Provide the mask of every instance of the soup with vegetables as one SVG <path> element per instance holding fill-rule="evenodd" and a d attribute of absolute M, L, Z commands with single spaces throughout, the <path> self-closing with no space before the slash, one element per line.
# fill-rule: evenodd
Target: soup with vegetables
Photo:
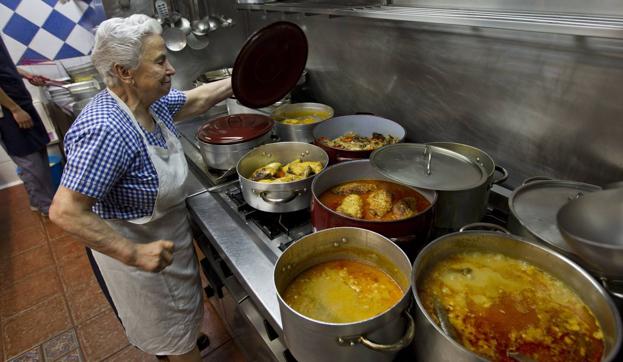
<path fill-rule="evenodd" d="M 418 294 L 429 315 L 439 324 L 439 312 L 435 313 L 435 304 L 439 303 L 446 313 L 449 321 L 456 332 L 458 341 L 471 351 L 491 360 L 512 362 L 517 361 L 509 356 L 516 353 L 540 362 L 551 361 L 600 361 L 604 350 L 603 333 L 594 315 L 576 294 L 562 282 L 534 265 L 499 254 L 480 252 L 468 252 L 449 257 L 434 266 L 417 287 Z"/>
<path fill-rule="evenodd" d="M 403 296 L 404 292 L 395 280 L 378 267 L 347 259 L 343 259 L 321 263 L 310 268 L 298 275 L 286 289 L 283 295 L 284 301 L 296 311 L 310 318 L 321 321 L 333 323 L 347 323 L 365 320 L 384 312 L 396 304 Z"/>

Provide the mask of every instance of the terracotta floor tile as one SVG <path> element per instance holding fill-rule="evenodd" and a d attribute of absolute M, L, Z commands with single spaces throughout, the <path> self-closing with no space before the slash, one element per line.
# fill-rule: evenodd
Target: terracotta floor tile
<path fill-rule="evenodd" d="M 30 211 L 31 210 L 26 210 L 21 212 L 16 213 L 12 213 L 8 215 L 3 217 L 0 221 L 0 234 L 5 235 L 13 233 L 17 233 L 33 226 L 34 225 L 41 225 L 41 220 L 38 214 Z"/>
<path fill-rule="evenodd" d="M 5 357 L 13 357 L 69 329 L 72 325 L 68 310 L 64 299 L 60 294 L 41 303 L 35 308 L 31 308 L 8 319 L 2 319 L 3 336 L 5 352 Z"/>
<path fill-rule="evenodd" d="M 47 243 L 15 256 L 5 259 L 0 259 L 0 288 L 3 289 L 32 274 L 38 272 L 47 267 L 54 265 L 54 259 Z"/>
<path fill-rule="evenodd" d="M 37 347 L 27 352 L 26 352 L 19 356 L 9 360 L 9 362 L 40 362 L 45 361 L 41 352 L 41 349 L 38 345 Z"/>
<path fill-rule="evenodd" d="M 55 239 L 59 237 L 67 234 L 65 231 L 48 219 L 46 218 L 47 219 L 43 219 L 43 224 L 47 234 L 48 238 L 51 240 Z"/>
<path fill-rule="evenodd" d="M 234 362 L 242 362 L 246 361 L 246 359 L 233 340 L 230 341 L 221 346 L 213 352 L 202 358 L 202 361 L 207 362 L 219 362 L 223 361 Z"/>
<path fill-rule="evenodd" d="M 0 291 L 0 317 L 6 318 L 25 310 L 56 294 L 62 293 L 63 290 L 55 267 L 51 266 L 45 270 L 31 275 Z"/>
<path fill-rule="evenodd" d="M 232 339 L 222 321 L 214 308 L 207 299 L 204 303 L 204 316 L 202 324 L 202 332 L 208 336 L 210 340 L 210 345 L 205 350 L 201 351 L 202 357 L 210 353 L 214 350 L 218 348 L 223 344 Z"/>
<path fill-rule="evenodd" d="M 50 240 L 50 245 L 57 264 L 60 265 L 86 254 L 85 248 L 85 244 L 74 237 L 70 235 L 64 235 L 56 239 Z"/>
<path fill-rule="evenodd" d="M 42 345 L 43 354 L 47 362 L 48 361 L 54 361 L 63 356 L 67 354 L 71 351 L 75 350 L 79 347 L 76 334 L 74 329 L 69 329 L 71 330 L 65 332 L 60 335 L 53 338 Z"/>
<path fill-rule="evenodd" d="M 59 266 L 59 273 L 66 292 L 70 291 L 74 288 L 86 285 L 96 280 L 86 254 L 73 260 L 69 263 Z"/>
<path fill-rule="evenodd" d="M 125 362 L 129 361 L 136 362 L 157 362 L 158 360 L 155 356 L 145 353 L 131 345 L 121 351 L 106 359 L 105 362 Z"/>
<path fill-rule="evenodd" d="M 77 330 L 80 343 L 84 354 L 85 360 L 90 361 L 100 361 L 112 355 L 129 345 L 128 341 L 121 324 L 112 311 L 101 314 L 78 326 Z"/>
<path fill-rule="evenodd" d="M 3 331 L 2 333 L 3 328 L 1 326 L 1 322 L 0 325 L 0 361 L 5 361 L 3 341 Z"/>
<path fill-rule="evenodd" d="M 0 258 L 6 258 L 17 255 L 35 247 L 40 246 L 46 243 L 46 237 L 43 228 L 40 224 L 38 225 L 33 225 L 20 231 L 13 232 L 4 234 L 5 233 L 0 233 Z"/>
<path fill-rule="evenodd" d="M 77 286 L 66 292 L 66 296 L 71 314 L 75 324 L 79 324 L 109 309 L 112 310 L 97 282 L 94 280 L 83 286 Z"/>
<path fill-rule="evenodd" d="M 81 352 L 78 348 L 77 350 L 72 351 L 66 355 L 60 358 L 53 362 L 81 362 L 85 360 L 82 357 Z"/>

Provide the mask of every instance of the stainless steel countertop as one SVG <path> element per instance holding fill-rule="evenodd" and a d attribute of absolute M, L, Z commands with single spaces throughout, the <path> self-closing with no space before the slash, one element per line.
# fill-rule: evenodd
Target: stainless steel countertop
<path fill-rule="evenodd" d="M 260 312 L 277 331 L 278 333 L 282 333 L 282 328 L 275 286 L 273 280 L 273 273 L 274 263 L 260 247 L 262 241 L 250 231 L 250 227 L 235 214 L 216 193 L 204 192 L 189 198 L 187 202 L 191 215 L 196 223 L 212 244 L 258 308 Z"/>

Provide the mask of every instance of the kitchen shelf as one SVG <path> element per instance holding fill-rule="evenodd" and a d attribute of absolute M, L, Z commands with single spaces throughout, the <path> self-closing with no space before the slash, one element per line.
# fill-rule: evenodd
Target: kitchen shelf
<path fill-rule="evenodd" d="M 467 10 L 413 7 L 389 5 L 357 6 L 288 2 L 275 2 L 263 4 L 238 4 L 238 9 L 243 10 L 290 14 L 317 15 L 325 15 L 331 17 L 351 17 L 403 21 L 426 24 L 452 25 L 550 33 L 607 38 L 623 39 L 623 17 L 619 17 L 584 15 L 505 11 Z"/>

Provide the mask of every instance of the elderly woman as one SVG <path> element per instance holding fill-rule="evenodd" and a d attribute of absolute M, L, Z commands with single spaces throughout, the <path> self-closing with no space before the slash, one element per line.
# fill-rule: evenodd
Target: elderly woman
<path fill-rule="evenodd" d="M 215 82 L 184 92 L 171 88 L 171 78 L 176 72 L 168 61 L 159 23 L 145 15 L 134 15 L 127 18 L 114 18 L 104 21 L 98 28 L 92 56 L 93 63 L 106 82 L 107 88 L 94 97 L 76 120 L 65 137 L 67 160 L 60 188 L 55 197 L 50 212 L 51 220 L 69 232 L 78 236 L 90 248 L 130 342 L 147 353 L 167 357 L 172 361 L 198 361 L 200 357 L 196 344 L 202 318 L 202 292 L 185 203 L 185 184 L 188 168 L 174 122 L 202 114 L 215 104 L 231 95 L 230 79 Z"/>

